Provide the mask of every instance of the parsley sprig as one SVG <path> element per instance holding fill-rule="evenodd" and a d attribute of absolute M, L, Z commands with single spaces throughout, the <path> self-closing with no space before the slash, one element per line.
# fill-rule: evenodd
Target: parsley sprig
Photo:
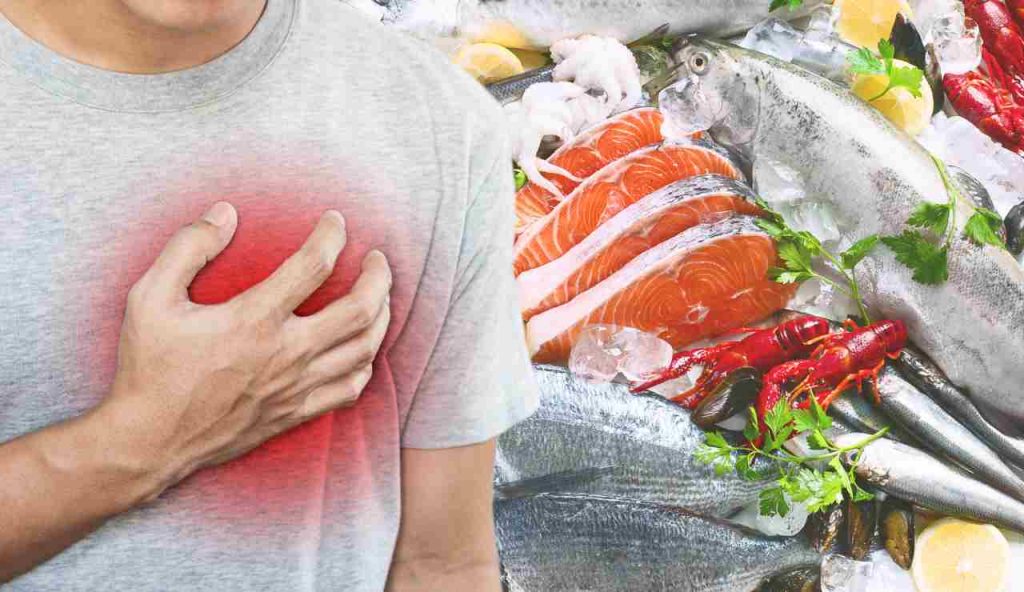
<path fill-rule="evenodd" d="M 518 168 L 513 168 L 513 174 L 516 192 L 517 191 L 527 184 L 528 179 L 525 173 L 522 169 Z"/>
<path fill-rule="evenodd" d="M 904 88 L 915 97 L 921 97 L 920 87 L 925 75 L 922 70 L 913 66 L 896 66 L 894 62 L 895 48 L 889 40 L 883 39 L 878 42 L 878 56 L 870 48 L 861 48 L 847 55 L 847 63 L 849 72 L 856 74 L 873 75 L 883 75 L 887 77 L 888 83 L 884 90 L 868 100 L 870 102 L 882 97 L 895 88 Z"/>
<path fill-rule="evenodd" d="M 786 7 L 790 9 L 795 9 L 799 7 L 803 4 L 803 0 L 772 0 L 769 11 L 773 11 L 779 8 Z"/>
<path fill-rule="evenodd" d="M 808 231 L 797 231 L 791 228 L 779 213 L 771 209 L 767 202 L 757 197 L 757 203 L 766 215 L 757 222 L 760 228 L 775 239 L 779 256 L 785 267 L 776 267 L 769 270 L 769 277 L 779 283 L 785 284 L 802 282 L 811 279 L 817 279 L 832 286 L 852 299 L 858 306 L 861 316 L 866 322 L 870 322 L 870 317 L 860 295 L 860 289 L 855 277 L 854 269 L 879 242 L 879 237 L 872 235 L 858 241 L 837 256 L 827 249 L 818 238 Z M 816 257 L 824 261 L 827 267 L 840 279 L 836 279 L 818 271 L 813 264 Z"/>
<path fill-rule="evenodd" d="M 786 516 L 791 509 L 788 500 L 806 503 L 809 512 L 815 512 L 841 502 L 846 498 L 861 501 L 872 499 L 872 494 L 861 488 L 857 481 L 855 470 L 865 447 L 888 433 L 885 428 L 852 446 L 840 447 L 831 442 L 823 433 L 832 425 L 832 421 L 812 395 L 810 409 L 792 409 L 784 397 L 764 417 L 765 437 L 762 444 L 755 444 L 759 439 L 761 428 L 756 412 L 750 409 L 750 421 L 743 432 L 748 442 L 740 446 L 731 445 L 720 432 L 709 432 L 695 454 L 698 461 L 711 465 L 719 476 L 734 471 L 747 480 L 761 479 L 763 474 L 753 468 L 759 459 L 768 459 L 777 469 L 774 484 L 760 493 L 759 501 L 760 513 L 767 516 L 777 515 Z M 797 457 L 785 450 L 784 444 L 793 437 L 802 434 L 807 434 L 808 447 L 820 453 Z M 842 462 L 843 455 L 853 452 L 851 467 L 845 467 Z M 816 463 L 824 463 L 825 470 L 815 468 Z"/>
<path fill-rule="evenodd" d="M 951 179 L 945 164 L 934 155 L 930 155 L 938 170 L 947 194 L 947 201 L 943 203 L 923 202 L 917 205 L 906 222 L 907 228 L 899 235 L 883 237 L 881 241 L 893 251 L 898 261 L 912 270 L 914 280 L 925 285 L 938 285 L 948 280 L 948 254 L 956 233 L 956 210 L 958 201 L 963 200 L 958 189 Z M 986 208 L 975 207 L 963 230 L 963 235 L 977 245 L 1006 246 L 998 233 L 1003 221 L 998 214 Z"/>

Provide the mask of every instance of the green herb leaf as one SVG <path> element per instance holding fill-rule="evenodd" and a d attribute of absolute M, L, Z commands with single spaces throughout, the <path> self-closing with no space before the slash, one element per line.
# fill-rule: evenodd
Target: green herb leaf
<path fill-rule="evenodd" d="M 828 415 L 819 402 L 816 397 L 811 397 L 811 411 L 816 420 L 818 429 L 825 430 L 831 427 L 833 423 L 832 418 Z"/>
<path fill-rule="evenodd" d="M 818 471 L 807 468 L 801 468 L 791 482 L 791 486 L 788 492 L 793 500 L 799 502 L 804 502 L 815 497 L 823 486 L 823 474 Z"/>
<path fill-rule="evenodd" d="M 894 67 L 889 72 L 889 89 L 901 87 L 907 89 L 914 97 L 921 97 L 921 92 L 920 88 L 924 77 L 923 71 L 916 67 Z"/>
<path fill-rule="evenodd" d="M 803 0 L 772 0 L 769 10 L 771 11 L 775 10 L 779 8 L 786 7 L 793 9 L 797 8 L 803 4 Z"/>
<path fill-rule="evenodd" d="M 760 427 L 759 429 L 757 414 L 753 406 L 748 408 L 751 416 L 751 418 L 747 423 L 743 431 L 744 436 L 748 442 L 754 442 L 760 435 Z"/>
<path fill-rule="evenodd" d="M 927 228 L 939 236 L 943 236 L 947 232 L 950 218 L 950 204 L 947 203 L 939 204 L 928 202 L 922 202 L 916 206 L 911 215 L 907 221 L 907 225 L 922 228 Z"/>
<path fill-rule="evenodd" d="M 812 497 L 807 500 L 808 511 L 812 512 L 816 512 L 842 501 L 843 497 L 844 481 L 835 471 L 830 471 L 822 475 L 821 486 Z"/>
<path fill-rule="evenodd" d="M 831 467 L 836 475 L 836 477 L 841 483 L 844 490 L 852 497 L 853 493 L 852 482 L 847 472 L 847 470 L 842 464 L 838 456 L 834 456 L 829 463 L 829 467 Z"/>
<path fill-rule="evenodd" d="M 880 55 L 885 63 L 885 72 L 892 72 L 892 65 L 895 55 L 895 46 L 887 39 L 881 39 L 878 44 L 879 55 Z"/>
<path fill-rule="evenodd" d="M 785 398 L 781 398 L 766 414 L 764 418 L 764 422 L 768 430 L 770 435 L 779 434 L 792 420 L 792 410 L 789 406 Z"/>
<path fill-rule="evenodd" d="M 948 252 L 946 247 L 938 247 L 931 243 L 918 231 L 905 230 L 902 234 L 896 236 L 882 237 L 882 242 L 893 251 L 898 261 L 913 270 L 913 279 L 921 284 L 932 285 L 940 284 L 948 279 Z"/>
<path fill-rule="evenodd" d="M 523 186 L 525 186 L 528 180 L 525 173 L 522 169 L 516 168 L 513 171 L 515 184 L 515 188 L 518 192 Z"/>
<path fill-rule="evenodd" d="M 757 471 L 752 468 L 755 457 L 755 453 L 750 453 L 750 454 L 739 456 L 736 461 L 736 472 L 743 478 L 750 481 L 755 481 L 761 478 Z"/>
<path fill-rule="evenodd" d="M 759 218 L 756 222 L 757 226 L 774 238 L 781 238 L 787 234 L 787 229 L 783 226 L 770 219 Z"/>
<path fill-rule="evenodd" d="M 828 448 L 828 441 L 820 430 L 815 430 L 808 438 L 808 446 L 813 450 L 824 450 Z"/>
<path fill-rule="evenodd" d="M 793 241 L 784 241 L 779 244 L 777 249 L 778 255 L 783 261 L 789 270 L 798 271 L 809 271 L 811 266 L 811 261 L 810 254 L 799 244 Z"/>
<path fill-rule="evenodd" d="M 784 517 L 789 513 L 790 509 L 786 499 L 784 490 L 780 487 L 773 487 L 761 491 L 759 495 L 759 505 L 761 515 L 770 516 L 778 515 Z"/>
<path fill-rule="evenodd" d="M 860 48 L 858 51 L 850 52 L 847 56 L 848 69 L 851 73 L 871 75 L 874 74 L 884 74 L 886 71 L 884 63 L 868 48 Z"/>
<path fill-rule="evenodd" d="M 793 411 L 793 426 L 797 432 L 802 432 L 817 430 L 817 421 L 810 410 L 798 409 Z"/>
<path fill-rule="evenodd" d="M 997 233 L 1004 223 L 998 214 L 985 208 L 976 208 L 974 214 L 969 218 L 964 230 L 964 235 L 972 241 L 979 245 L 990 245 L 1004 247 L 1005 243 Z"/>
<path fill-rule="evenodd" d="M 730 449 L 730 446 L 724 437 L 720 432 L 715 431 L 713 432 L 709 432 L 705 434 L 705 442 L 707 445 L 717 449 Z"/>
<path fill-rule="evenodd" d="M 769 271 L 769 278 L 778 283 L 787 284 L 803 282 L 813 278 L 814 274 L 807 271 L 791 271 L 780 268 L 772 268 Z"/>
<path fill-rule="evenodd" d="M 854 269 L 859 262 L 863 260 L 877 244 L 880 240 L 877 235 L 871 235 L 856 242 L 841 254 L 841 260 L 844 267 L 850 270 Z"/>

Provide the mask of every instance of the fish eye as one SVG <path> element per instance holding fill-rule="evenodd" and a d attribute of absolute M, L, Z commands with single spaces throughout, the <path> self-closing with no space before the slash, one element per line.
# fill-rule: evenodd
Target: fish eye
<path fill-rule="evenodd" d="M 710 62 L 709 56 L 706 53 L 700 52 L 690 56 L 688 65 L 691 71 L 697 74 L 704 74 L 708 69 Z"/>

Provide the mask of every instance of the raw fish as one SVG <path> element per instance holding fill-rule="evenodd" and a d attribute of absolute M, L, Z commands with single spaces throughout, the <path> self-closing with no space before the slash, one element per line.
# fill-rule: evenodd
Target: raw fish
<path fill-rule="evenodd" d="M 686 178 L 712 173 L 739 179 L 741 173 L 729 159 L 715 151 L 694 145 L 665 144 L 641 149 L 604 167 L 581 184 L 554 208 L 552 212 L 532 225 L 519 237 L 515 247 L 514 269 L 517 274 L 544 264 L 559 257 L 585 238 L 598 226 L 643 197 L 673 182 Z"/>
<path fill-rule="evenodd" d="M 527 325 L 528 342 L 536 363 L 565 361 L 577 335 L 587 325 L 599 323 L 633 327 L 656 334 L 678 349 L 699 339 L 719 335 L 731 329 L 750 325 L 781 309 L 793 295 L 796 286 L 776 283 L 768 278 L 768 270 L 777 264 L 776 243 L 748 216 L 738 216 L 715 223 L 696 226 L 646 251 L 617 272 L 564 305 L 548 310 L 531 318 Z"/>

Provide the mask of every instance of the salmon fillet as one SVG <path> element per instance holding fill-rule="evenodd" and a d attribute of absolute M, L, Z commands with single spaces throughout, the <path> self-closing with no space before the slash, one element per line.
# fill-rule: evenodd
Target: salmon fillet
<path fill-rule="evenodd" d="M 517 280 L 524 320 L 544 311 L 564 303 L 608 277 L 645 251 L 696 225 L 714 222 L 738 214 L 756 215 L 761 212 L 750 189 L 733 179 L 716 175 L 704 175 L 674 182 L 634 203 L 601 225 L 558 259 L 520 274 Z"/>
<path fill-rule="evenodd" d="M 768 270 L 778 261 L 774 241 L 756 225 L 752 216 L 738 216 L 721 221 L 693 227 L 643 253 L 611 276 L 563 305 L 534 316 L 527 324 L 527 336 L 534 361 L 540 363 L 566 362 L 577 335 L 589 324 L 603 323 L 632 327 L 656 334 L 679 349 L 696 340 L 716 336 L 732 329 L 750 325 L 783 308 L 796 290 L 796 286 L 780 284 L 768 279 Z"/>
<path fill-rule="evenodd" d="M 704 174 L 717 174 L 738 179 L 742 174 L 727 157 L 701 145 L 664 144 L 642 149 L 606 166 L 579 186 L 548 215 L 535 223 L 517 240 L 515 248 L 514 270 L 517 275 L 525 271 L 545 264 L 559 257 L 581 241 L 602 223 L 608 220 L 639 199 L 675 181 Z"/>
<path fill-rule="evenodd" d="M 580 179 L 585 179 L 611 162 L 643 147 L 663 141 L 661 130 L 663 119 L 659 111 L 653 108 L 639 108 L 622 113 L 589 128 L 554 152 L 547 160 L 551 163 L 566 170 Z M 516 227 L 517 236 L 534 222 L 551 212 L 559 201 L 559 197 L 533 183 L 528 183 L 517 192 L 515 199 Z M 579 183 L 557 175 L 544 175 L 567 196 Z"/>

